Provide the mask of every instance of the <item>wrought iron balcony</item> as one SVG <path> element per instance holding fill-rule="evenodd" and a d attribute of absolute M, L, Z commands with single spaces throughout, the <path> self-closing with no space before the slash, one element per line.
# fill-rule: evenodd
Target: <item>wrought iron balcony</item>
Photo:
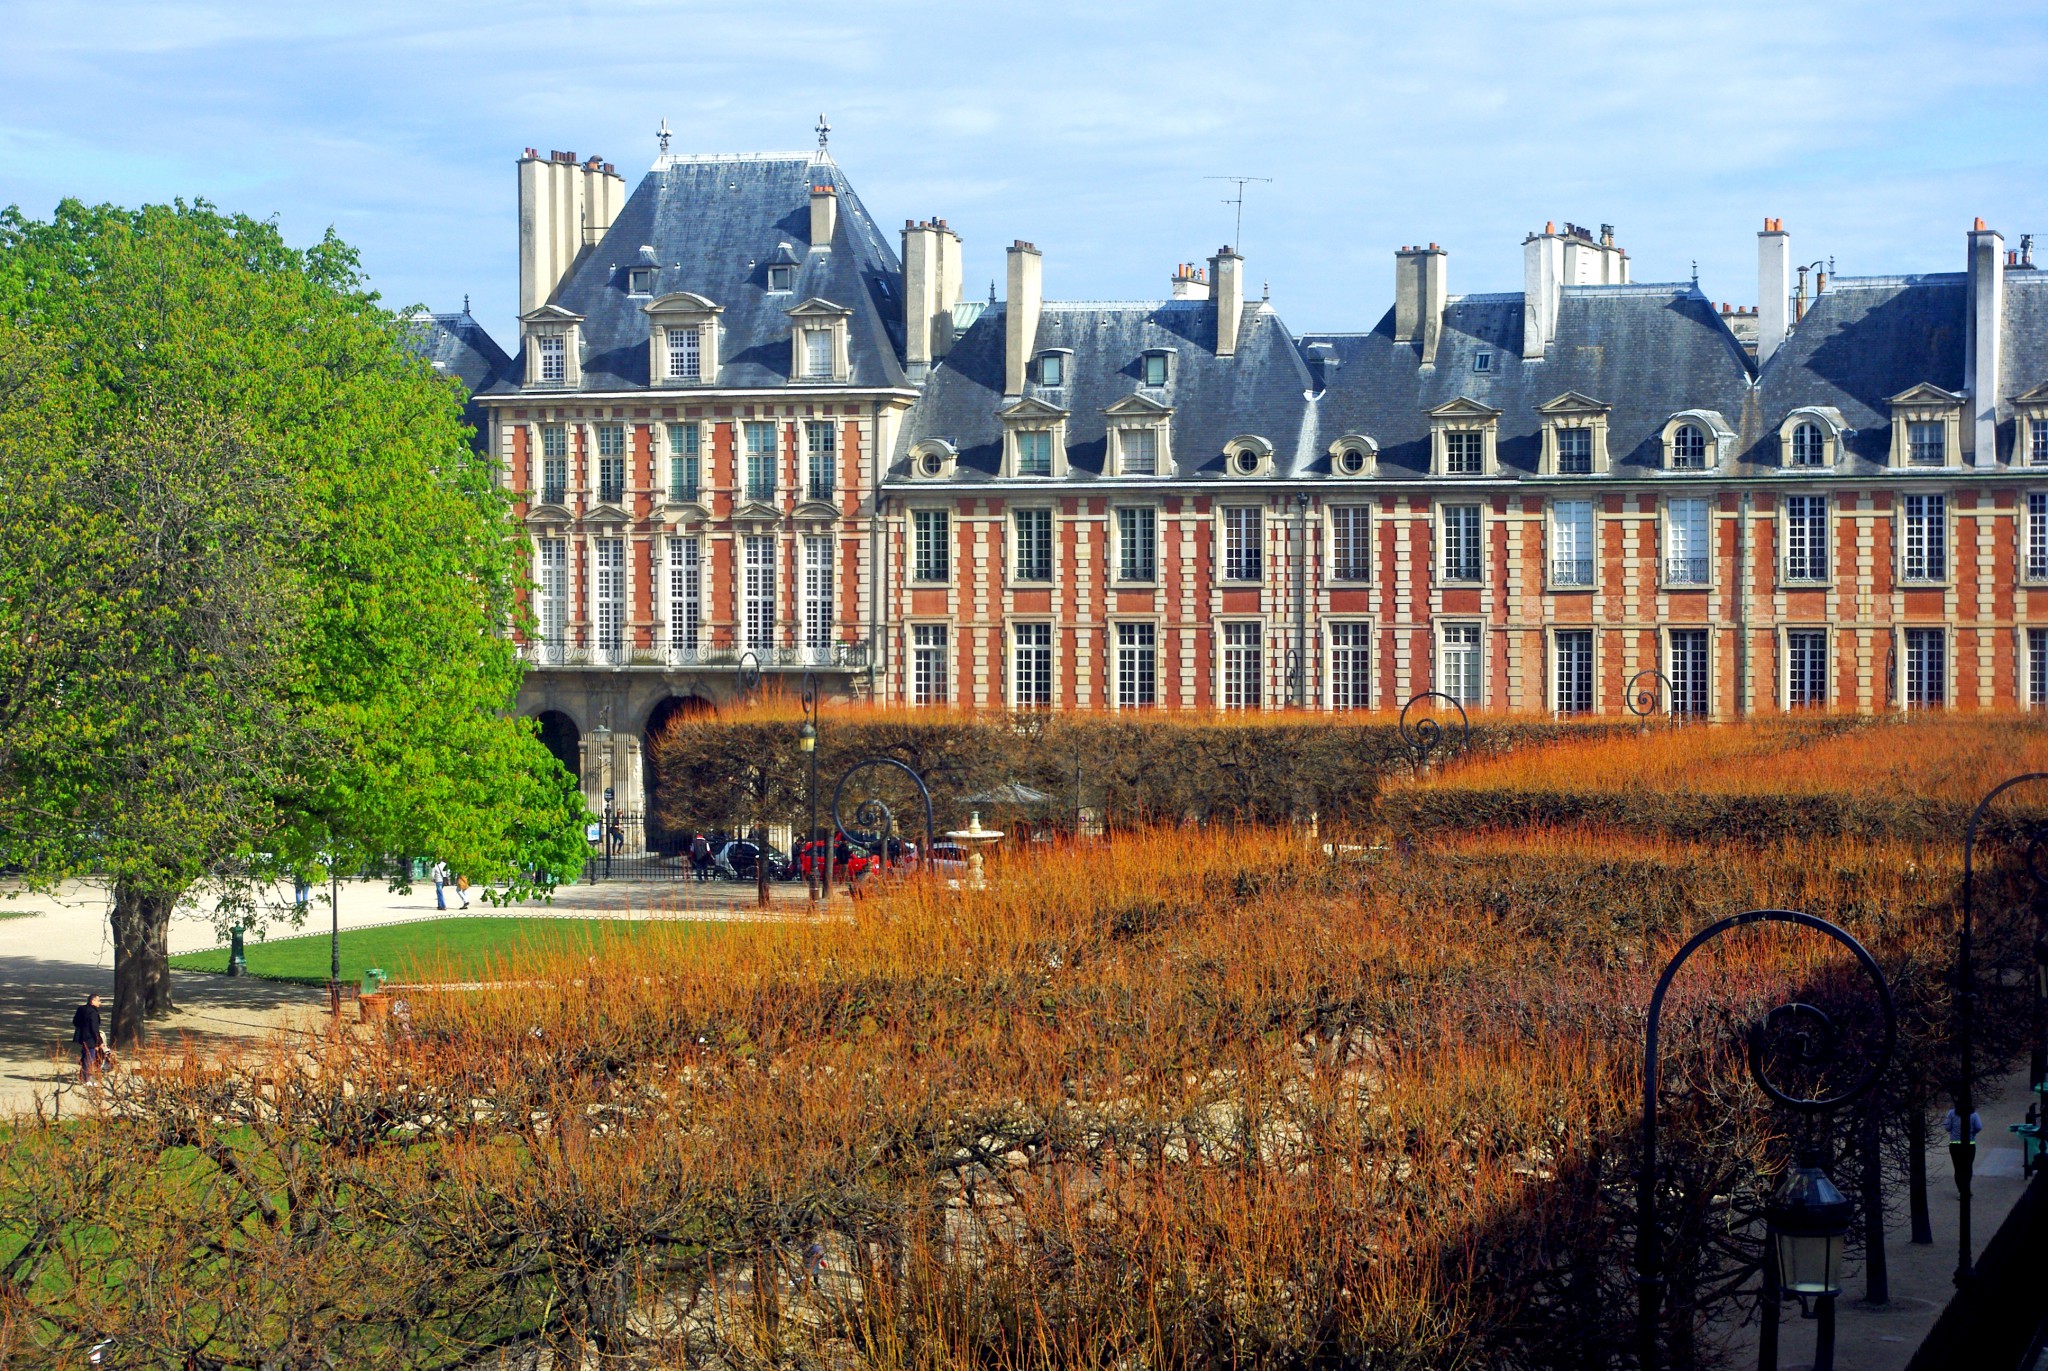
<path fill-rule="evenodd" d="M 1665 579 L 1667 584 L 1678 585 L 1705 585 L 1709 578 L 1709 560 L 1705 555 L 1695 556 L 1672 556 L 1666 558 Z"/>
<path fill-rule="evenodd" d="M 1581 558 L 1558 557 L 1552 559 L 1551 570 L 1552 584 L 1557 586 L 1590 587 L 1593 583 L 1593 563 L 1591 557 Z"/>

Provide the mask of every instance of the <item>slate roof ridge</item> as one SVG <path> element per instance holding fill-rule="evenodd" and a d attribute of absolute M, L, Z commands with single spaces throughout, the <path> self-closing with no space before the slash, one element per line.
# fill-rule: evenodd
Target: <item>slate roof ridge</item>
<path fill-rule="evenodd" d="M 1041 311 L 1064 310 L 1080 311 L 1085 310 L 1108 309 L 1156 310 L 1169 305 L 1206 303 L 1197 301 L 1151 300 L 1138 299 L 1130 300 L 1046 300 L 1041 303 Z"/>
<path fill-rule="evenodd" d="M 1815 301 L 1836 290 L 1853 288 L 1878 289 L 1896 288 L 1920 285 L 1953 284 L 1967 281 L 1967 272 L 1931 272 L 1925 273 L 1891 274 L 1862 276 L 1836 275 L 1828 277 L 1827 289 L 1814 296 Z"/>
<path fill-rule="evenodd" d="M 1644 297 L 1677 294 L 1705 297 L 1696 281 L 1672 282 L 1582 283 L 1566 283 L 1561 288 L 1564 293 L 1590 298 L 1602 296 L 1613 297 Z"/>
<path fill-rule="evenodd" d="M 650 168 L 650 174 L 669 166 L 688 164 L 731 164 L 761 162 L 810 162 L 815 160 L 815 153 L 807 151 L 781 152 L 664 154 L 657 157 Z"/>

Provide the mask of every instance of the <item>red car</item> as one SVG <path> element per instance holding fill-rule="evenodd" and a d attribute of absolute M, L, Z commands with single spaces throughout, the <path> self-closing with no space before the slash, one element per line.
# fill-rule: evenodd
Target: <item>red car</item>
<path fill-rule="evenodd" d="M 835 879 L 851 881 L 862 877 L 878 867 L 877 859 L 864 849 L 842 840 L 838 843 L 832 874 Z M 797 850 L 797 870 L 799 875 L 807 877 L 815 873 L 823 876 L 826 844 L 823 839 L 814 839 L 800 845 Z"/>

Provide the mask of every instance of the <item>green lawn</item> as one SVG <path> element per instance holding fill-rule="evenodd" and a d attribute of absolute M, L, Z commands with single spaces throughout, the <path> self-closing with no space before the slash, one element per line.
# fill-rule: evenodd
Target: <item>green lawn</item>
<path fill-rule="evenodd" d="M 504 959 L 530 948 L 588 947 L 601 939 L 643 937 L 647 922 L 596 919 L 493 917 L 455 917 L 343 931 L 340 936 L 342 980 L 358 980 L 366 967 L 381 967 L 391 979 L 481 979 L 500 973 Z M 245 950 L 249 974 L 268 979 L 324 984 L 330 972 L 330 938 L 327 933 L 247 942 Z M 223 947 L 171 957 L 173 968 L 224 973 L 230 953 Z M 676 926 L 693 934 L 726 926 L 693 922 Z"/>

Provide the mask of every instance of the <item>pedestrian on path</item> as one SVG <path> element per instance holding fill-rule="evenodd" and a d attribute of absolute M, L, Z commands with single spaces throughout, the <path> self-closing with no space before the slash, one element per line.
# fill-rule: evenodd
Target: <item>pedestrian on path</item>
<path fill-rule="evenodd" d="M 430 874 L 433 882 L 438 910 L 446 910 L 445 885 L 448 880 L 449 870 L 444 860 L 437 859 L 432 866 Z"/>
<path fill-rule="evenodd" d="M 469 878 L 465 875 L 458 875 L 454 882 L 460 909 L 466 911 L 470 904 L 467 892 L 470 885 Z"/>
<path fill-rule="evenodd" d="M 711 876 L 711 860 L 710 845 L 705 835 L 699 831 L 693 838 L 689 846 L 689 856 L 694 879 L 701 883 L 709 880 Z"/>
<path fill-rule="evenodd" d="M 74 1012 L 73 1037 L 79 1051 L 80 1060 L 81 1084 L 89 1084 L 99 1076 L 102 1056 L 106 1047 L 98 994 L 92 993 Z"/>

